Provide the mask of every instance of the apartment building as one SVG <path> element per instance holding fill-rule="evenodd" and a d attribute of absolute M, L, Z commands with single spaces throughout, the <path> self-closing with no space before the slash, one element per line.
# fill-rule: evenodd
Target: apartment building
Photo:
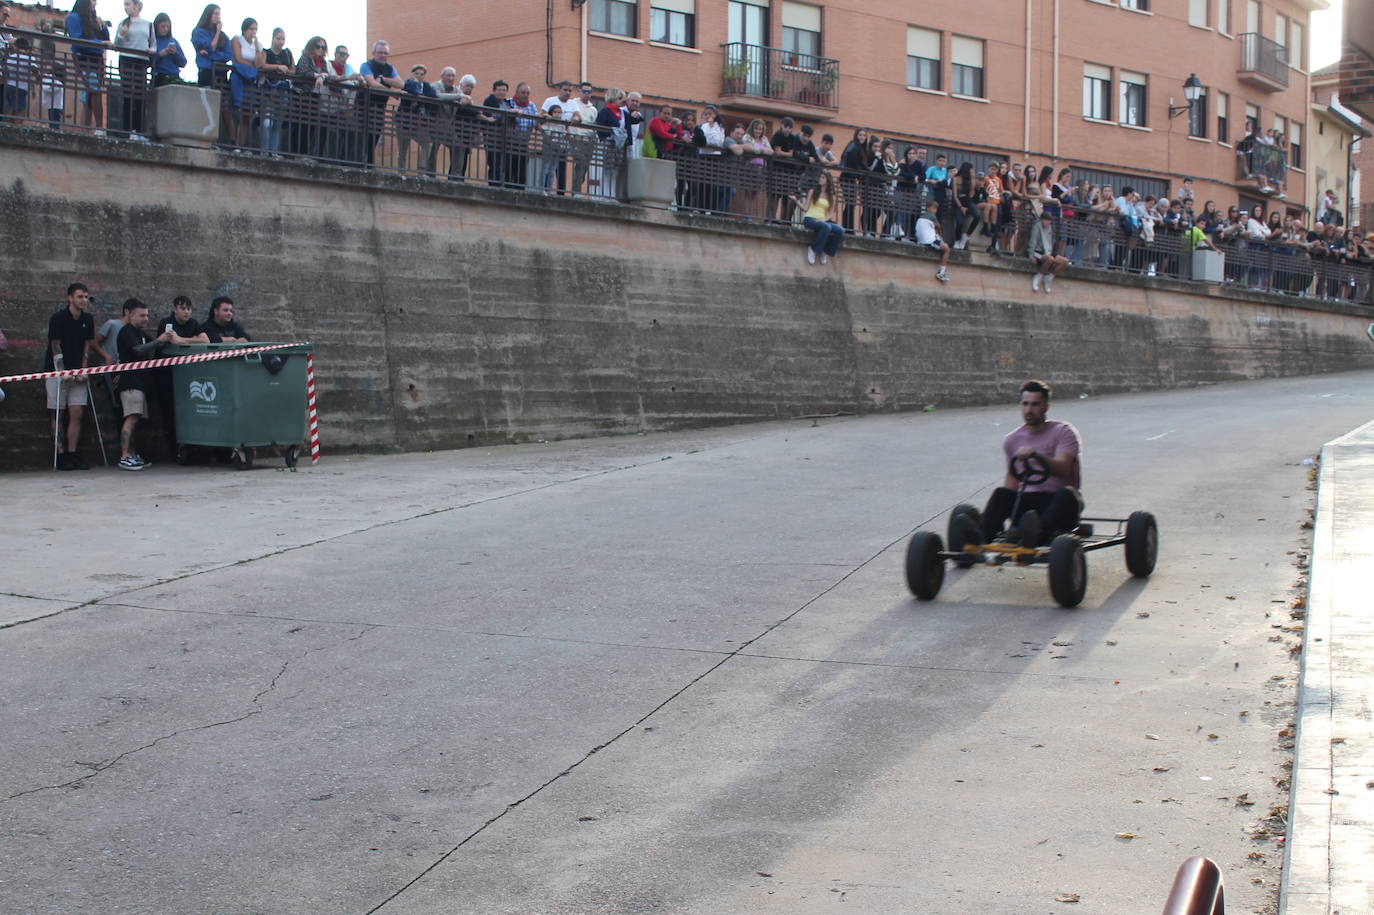
<path fill-rule="evenodd" d="M 487 85 L 495 78 L 531 81 L 537 96 L 562 79 L 640 90 L 650 106 L 657 101 L 693 107 L 716 102 L 728 122 L 760 116 L 773 125 L 785 114 L 834 134 L 841 146 L 859 124 L 888 136 L 918 139 L 980 165 L 994 156 L 1071 165 L 1116 183 L 1134 176 L 1149 189 L 1173 187 L 1181 176 L 1195 176 L 1199 197 L 1260 202 L 1259 181 L 1243 178 L 1249 159 L 1235 151 L 1250 118 L 1264 130 L 1278 129 L 1289 142 L 1287 205 L 1298 209 L 1310 198 L 1305 159 L 1310 94 L 1307 43 L 1310 12 L 1327 8 L 1328 0 L 965 0 L 944 5 L 901 0 L 506 0 L 499 4 L 445 0 L 370 0 L 368 38 L 390 40 L 395 63 L 455 67 Z"/>

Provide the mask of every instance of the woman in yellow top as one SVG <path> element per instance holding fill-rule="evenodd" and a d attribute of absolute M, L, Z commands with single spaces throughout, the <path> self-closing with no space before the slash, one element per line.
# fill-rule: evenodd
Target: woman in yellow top
<path fill-rule="evenodd" d="M 822 264 L 828 263 L 829 258 L 837 256 L 845 231 L 842 226 L 828 219 L 834 207 L 836 196 L 834 177 L 829 171 L 823 171 L 817 186 L 809 190 L 803 208 L 804 214 L 803 225 L 815 234 L 807 249 L 806 255 L 808 263 L 815 265 L 818 255 Z"/>

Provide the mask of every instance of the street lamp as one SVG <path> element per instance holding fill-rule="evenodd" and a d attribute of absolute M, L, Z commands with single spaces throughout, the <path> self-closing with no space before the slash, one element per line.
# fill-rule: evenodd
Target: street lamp
<path fill-rule="evenodd" d="M 1170 99 L 1169 112 L 1169 118 L 1171 119 L 1189 110 L 1194 102 L 1204 94 L 1206 88 L 1194 73 L 1183 83 L 1183 91 L 1188 104 L 1181 106 L 1172 105 L 1173 99 Z"/>

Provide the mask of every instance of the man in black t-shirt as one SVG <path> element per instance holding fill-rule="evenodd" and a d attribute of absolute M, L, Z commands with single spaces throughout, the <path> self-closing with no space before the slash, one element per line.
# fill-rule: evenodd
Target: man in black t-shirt
<path fill-rule="evenodd" d="M 794 120 L 790 117 L 784 117 L 770 142 L 773 152 L 768 190 L 769 198 L 767 214 L 770 219 L 788 221 L 787 202 L 797 191 L 801 170 L 797 158 L 797 152 L 801 144 L 801 139 L 794 131 Z"/>
<path fill-rule="evenodd" d="M 49 322 L 47 342 L 44 352 L 43 371 L 57 371 L 88 367 L 104 360 L 95 342 L 94 320 L 85 310 L 91 298 L 86 284 L 75 282 L 67 287 L 67 305 L 52 315 Z M 53 436 L 57 440 L 61 409 L 67 409 L 65 449 L 60 450 L 56 465 L 59 470 L 90 469 L 77 451 L 84 407 L 89 399 L 87 379 L 83 377 L 60 379 L 46 378 L 48 409 L 53 410 Z"/>
<path fill-rule="evenodd" d="M 234 301 L 226 296 L 220 296 L 213 301 L 208 320 L 201 328 L 206 335 L 209 343 L 249 343 L 250 339 L 246 332 L 234 319 Z"/>
<path fill-rule="evenodd" d="M 173 301 L 173 313 L 155 326 L 161 332 L 170 328 L 172 332 L 171 342 L 177 344 L 193 344 L 210 342 L 206 333 L 202 330 L 200 322 L 192 317 L 193 302 L 185 295 L 175 297 Z"/>
<path fill-rule="evenodd" d="M 147 465 L 134 449 L 134 437 L 137 425 L 141 418 L 147 415 L 147 395 L 152 382 L 149 369 L 120 371 L 117 385 L 124 417 L 121 429 L 121 455 L 118 465 L 122 470 L 143 470 Z M 120 362 L 134 362 L 152 358 L 167 343 L 172 341 L 173 332 L 168 328 L 151 341 L 145 339 L 145 330 L 149 322 L 147 305 L 132 298 L 125 301 L 122 309 L 124 325 L 117 335 L 117 346 Z"/>

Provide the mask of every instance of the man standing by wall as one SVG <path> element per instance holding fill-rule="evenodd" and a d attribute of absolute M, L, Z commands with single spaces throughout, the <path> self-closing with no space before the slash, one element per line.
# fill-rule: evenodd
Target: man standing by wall
<path fill-rule="evenodd" d="M 145 469 L 147 465 L 135 450 L 135 432 L 140 419 L 147 415 L 147 400 L 150 370 L 143 369 L 133 371 L 125 370 L 120 373 L 118 387 L 121 405 L 124 418 L 121 427 L 121 455 L 118 465 L 121 470 L 136 471 Z M 125 301 L 122 308 L 124 325 L 117 337 L 119 358 L 120 362 L 132 362 L 152 358 L 164 346 L 173 340 L 174 333 L 170 322 L 166 324 L 161 334 L 151 341 L 145 341 L 144 332 L 148 324 L 148 310 L 146 305 L 137 299 L 132 298 Z"/>
<path fill-rule="evenodd" d="M 94 320 L 85 312 L 91 298 L 85 283 L 74 282 L 67 287 L 67 304 L 50 317 L 43 371 L 61 371 L 67 369 L 86 368 L 100 360 L 100 352 L 95 343 Z M 59 450 L 56 465 L 58 470 L 84 470 L 90 468 L 77 451 L 84 407 L 89 399 L 89 387 L 86 377 L 64 379 L 46 378 L 48 409 L 53 410 L 54 436 L 55 442 L 59 439 L 61 409 L 67 409 L 65 448 Z"/>
<path fill-rule="evenodd" d="M 213 301 L 208 322 L 201 327 L 210 343 L 245 343 L 252 342 L 244 330 L 234 319 L 234 301 L 226 296 L 220 296 Z"/>

